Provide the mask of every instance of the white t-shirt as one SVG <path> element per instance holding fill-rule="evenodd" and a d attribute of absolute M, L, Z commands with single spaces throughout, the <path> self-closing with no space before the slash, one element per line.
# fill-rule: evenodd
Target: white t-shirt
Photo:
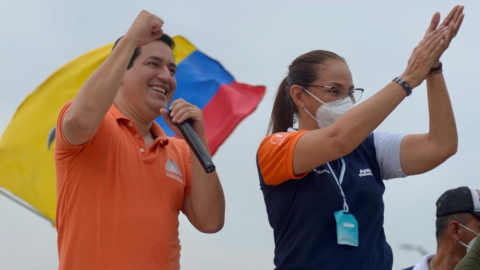
<path fill-rule="evenodd" d="M 400 156 L 400 149 L 402 140 L 405 135 L 403 134 L 385 132 L 375 131 L 373 132 L 374 138 L 374 145 L 375 143 L 377 161 L 380 165 L 381 175 L 382 179 L 386 180 L 396 178 L 406 177 L 407 176 L 403 171 L 401 167 Z"/>
<path fill-rule="evenodd" d="M 435 255 L 436 254 L 430 254 L 425 256 L 424 256 L 419 263 L 416 264 L 412 270 L 429 270 L 428 263 Z"/>

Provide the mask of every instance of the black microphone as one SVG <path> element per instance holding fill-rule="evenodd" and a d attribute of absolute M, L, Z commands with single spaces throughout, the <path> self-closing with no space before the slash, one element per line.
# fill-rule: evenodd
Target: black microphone
<path fill-rule="evenodd" d="M 212 160 L 198 136 L 194 130 L 191 125 L 191 121 L 192 120 L 188 119 L 180 124 L 176 124 L 179 128 L 188 144 L 193 151 L 200 162 L 202 166 L 207 173 L 211 173 L 216 170 Z"/>

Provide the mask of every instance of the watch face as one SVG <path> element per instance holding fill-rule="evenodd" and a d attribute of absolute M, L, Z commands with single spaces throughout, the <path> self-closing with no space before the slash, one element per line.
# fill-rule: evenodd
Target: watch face
<path fill-rule="evenodd" d="M 407 96 L 409 96 L 411 94 L 412 90 L 408 83 L 403 79 L 399 77 L 397 77 L 392 81 L 394 81 L 401 85 L 402 87 L 406 92 Z"/>

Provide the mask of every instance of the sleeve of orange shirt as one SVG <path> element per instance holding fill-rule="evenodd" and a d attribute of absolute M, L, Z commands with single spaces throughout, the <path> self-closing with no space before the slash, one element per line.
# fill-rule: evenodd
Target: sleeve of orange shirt
<path fill-rule="evenodd" d="M 64 135 L 63 128 L 63 122 L 66 115 L 71 106 L 72 102 L 73 101 L 68 101 L 62 108 L 60 112 L 57 120 L 56 133 L 56 144 L 55 146 L 56 150 L 65 151 L 71 148 L 81 148 L 81 146 L 76 146 L 69 143 L 66 139 Z"/>
<path fill-rule="evenodd" d="M 287 132 L 277 133 L 267 136 L 262 142 L 258 150 L 257 155 L 258 167 L 264 182 L 267 185 L 278 185 L 290 179 L 299 179 L 304 177 L 308 172 L 303 173 L 299 175 L 294 175 L 293 170 L 293 157 L 296 144 L 299 138 L 308 131 L 299 131 L 297 132 Z"/>
<path fill-rule="evenodd" d="M 93 138 L 88 142 L 82 145 L 74 145 L 68 142 L 64 135 L 63 128 L 63 122 L 65 117 L 71 106 L 73 99 L 72 101 L 67 102 L 61 110 L 57 122 L 55 139 L 55 143 L 56 153 L 57 157 L 61 159 L 61 158 L 69 156 L 85 148 L 88 148 L 93 140 Z M 105 116 L 98 128 L 97 133 L 104 131 L 104 127 L 106 120 Z"/>
<path fill-rule="evenodd" d="M 70 108 L 73 100 L 67 102 L 61 110 L 57 120 L 55 140 L 55 149 L 57 157 L 65 157 L 70 155 L 77 150 L 84 148 L 87 143 L 82 145 L 74 145 L 68 142 L 64 134 L 63 127 L 63 123 L 64 119 Z"/>

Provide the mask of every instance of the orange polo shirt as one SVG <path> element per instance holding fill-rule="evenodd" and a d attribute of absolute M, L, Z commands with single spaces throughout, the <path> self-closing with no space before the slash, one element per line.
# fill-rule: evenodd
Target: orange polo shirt
<path fill-rule="evenodd" d="M 158 138 L 147 148 L 133 121 L 127 118 L 113 105 L 102 121 L 94 137 L 84 145 L 76 146 L 67 142 L 64 136 L 61 124 L 71 104 L 71 101 L 64 106 L 58 118 L 55 147 L 55 158 L 57 178 L 57 203 L 56 222 L 58 236 L 59 270 L 87 270 L 129 269 L 141 270 L 156 269 L 180 269 L 180 242 L 178 236 L 178 215 L 182 208 L 184 199 L 190 195 L 191 170 L 190 150 L 185 141 L 173 138 L 168 138 L 158 124 L 153 123 L 151 130 Z"/>

